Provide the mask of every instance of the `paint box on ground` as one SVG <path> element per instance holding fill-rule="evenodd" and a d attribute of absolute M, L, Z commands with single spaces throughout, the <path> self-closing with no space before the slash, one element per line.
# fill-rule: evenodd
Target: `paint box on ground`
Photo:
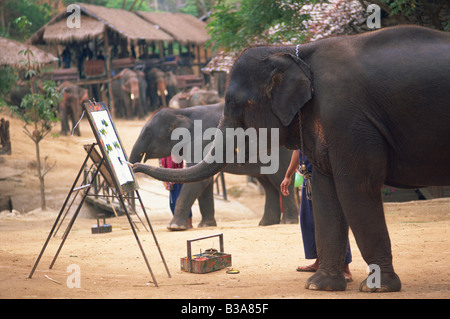
<path fill-rule="evenodd" d="M 97 218 L 97 224 L 92 226 L 91 228 L 91 232 L 92 234 L 107 233 L 112 232 L 112 225 L 108 224 L 106 224 L 105 217 L 105 215 L 98 215 Z M 100 217 L 103 217 L 103 224 L 100 224 Z"/>
<path fill-rule="evenodd" d="M 209 236 L 188 240 L 187 243 L 187 257 L 181 258 L 180 262 L 181 264 L 181 270 L 184 271 L 194 273 L 206 273 L 215 271 L 226 268 L 231 266 L 231 254 L 224 253 L 223 234 L 217 234 Z M 191 243 L 195 241 L 206 239 L 214 237 L 219 237 L 220 245 L 220 252 L 215 249 L 208 249 L 203 253 L 192 255 Z"/>

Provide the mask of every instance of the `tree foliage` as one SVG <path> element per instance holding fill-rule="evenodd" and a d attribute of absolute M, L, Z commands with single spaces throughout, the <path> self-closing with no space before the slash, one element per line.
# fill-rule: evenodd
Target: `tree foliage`
<path fill-rule="evenodd" d="M 58 118 L 55 111 L 60 97 L 57 91 L 56 83 L 52 81 L 45 81 L 42 86 L 36 85 L 39 89 L 35 89 L 35 78 L 38 72 L 34 66 L 37 62 L 33 61 L 33 53 L 29 45 L 29 41 L 26 41 L 27 45 L 26 48 L 17 53 L 25 57 L 22 61 L 23 65 L 26 70 L 25 77 L 29 82 L 31 93 L 24 96 L 21 102 L 20 106 L 8 106 L 14 115 L 21 119 L 25 123 L 24 128 L 25 134 L 35 143 L 37 166 L 37 174 L 40 182 L 41 206 L 42 211 L 46 209 L 44 177 L 51 169 L 54 165 L 46 166 L 47 158 L 46 156 L 41 166 L 40 149 L 39 144 L 44 137 L 49 134 L 52 128 L 53 124 L 57 122 Z M 14 20 L 18 31 L 26 38 L 33 26 L 30 20 L 25 16 L 21 16 Z M 33 129 L 28 129 L 30 125 Z"/>
<path fill-rule="evenodd" d="M 52 125 L 58 121 L 58 118 L 55 112 L 55 108 L 57 107 L 59 96 L 56 85 L 53 81 L 45 81 L 39 92 L 25 95 L 21 102 L 21 106 L 12 106 L 10 107 L 15 115 L 21 119 L 25 124 L 25 128 L 27 131 L 27 126 L 31 125 L 39 131 L 33 133 L 29 132 L 29 137 L 34 139 L 39 142 L 50 132 Z"/>
<path fill-rule="evenodd" d="M 238 50 L 244 47 L 257 43 L 269 44 L 289 41 L 292 40 L 302 41 L 297 37 L 305 31 L 305 27 L 304 22 L 310 18 L 308 14 L 303 14 L 301 8 L 305 4 L 314 3 L 318 1 L 296 0 L 243 0 L 239 2 L 229 2 L 221 0 L 214 8 L 208 27 L 211 38 L 210 44 L 213 44 L 213 49 L 222 48 L 230 50 Z"/>
<path fill-rule="evenodd" d="M 0 36 L 4 36 L 14 38 L 21 38 L 25 35 L 26 39 L 39 29 L 39 28 L 50 20 L 52 13 L 52 6 L 44 1 L 34 0 L 0 0 L 0 6 L 2 6 L 0 13 Z M 27 34 L 24 35 L 19 25 L 15 24 L 14 21 L 21 16 L 26 16 L 28 21 L 30 22 L 30 27 L 26 29 Z"/>

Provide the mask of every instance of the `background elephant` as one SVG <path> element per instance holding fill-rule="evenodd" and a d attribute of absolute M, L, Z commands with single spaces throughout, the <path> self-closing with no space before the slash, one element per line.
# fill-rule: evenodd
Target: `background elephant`
<path fill-rule="evenodd" d="M 112 83 L 114 103 L 116 110 L 115 115 L 119 117 L 131 118 L 135 116 L 142 117 L 146 114 L 147 110 L 146 105 L 146 90 L 147 84 L 143 72 L 128 69 L 124 69 L 112 78 Z"/>
<path fill-rule="evenodd" d="M 80 87 L 68 81 L 65 81 L 59 85 L 57 90 L 60 92 L 61 98 L 59 104 L 54 106 L 54 112 L 58 113 L 61 123 L 61 135 L 66 135 L 72 132 L 69 126 L 69 119 L 72 123 L 72 129 L 81 117 L 81 115 L 83 110 L 82 103 L 88 100 L 88 90 Z M 20 111 L 21 102 L 25 95 L 31 94 L 30 85 L 28 81 L 19 80 L 16 84 L 10 91 L 7 100 L 9 104 L 18 106 Z M 37 93 L 42 92 L 42 87 L 47 79 L 48 75 L 44 75 L 37 78 L 34 83 L 34 91 Z M 80 136 L 80 130 L 77 126 L 74 132 L 76 135 Z"/>
<path fill-rule="evenodd" d="M 29 80 L 25 79 L 24 75 L 20 71 L 20 76 L 16 84 L 12 86 L 6 96 L 4 97 L 8 104 L 13 105 L 20 107 L 22 100 L 24 96 L 31 93 L 30 84 Z M 34 93 L 42 92 L 42 88 L 46 80 L 51 80 L 49 73 L 41 73 L 36 76 L 33 81 L 34 85 Z"/>
<path fill-rule="evenodd" d="M 152 112 L 156 110 L 161 106 L 166 107 L 171 99 L 177 92 L 177 84 L 175 75 L 171 71 L 165 72 L 160 69 L 156 67 L 152 67 L 146 71 L 145 75 L 147 83 L 147 96 L 149 97 L 150 109 L 149 111 Z"/>
<path fill-rule="evenodd" d="M 198 105 L 202 105 L 215 104 L 220 102 L 220 98 L 218 92 L 215 90 L 208 90 L 202 89 L 198 87 L 194 87 L 189 90 L 190 91 L 177 93 L 175 96 L 173 96 L 169 103 L 169 107 L 176 108 L 184 108 Z"/>
<path fill-rule="evenodd" d="M 62 98 L 59 104 L 59 115 L 61 123 L 61 135 L 67 135 L 74 130 L 74 134 L 80 137 L 80 130 L 79 125 L 75 127 L 76 123 L 80 120 L 83 110 L 82 103 L 88 100 L 88 90 L 80 87 L 71 83 L 72 82 L 65 81 L 57 88 L 61 93 Z M 69 118 L 72 123 L 72 129 L 70 129 L 69 124 Z"/>
<path fill-rule="evenodd" d="M 235 62 L 228 85 L 224 113 L 219 129 L 223 131 L 228 127 L 269 127 L 279 129 L 279 143 L 291 149 L 304 148 L 304 153 L 313 165 L 312 180 L 312 198 L 315 226 L 315 235 L 320 266 L 316 273 L 308 279 L 305 288 L 323 290 L 345 290 L 347 284 L 342 272 L 350 225 L 364 260 L 376 270 L 367 279 L 377 278 L 375 283 L 366 279 L 360 284 L 360 290 L 379 292 L 401 290 L 401 282 L 394 270 L 389 235 L 384 216 L 381 189 L 384 184 L 396 187 L 412 188 L 450 185 L 450 33 L 415 26 L 400 26 L 352 36 L 327 38 L 302 46 L 256 47 L 245 50 Z M 211 151 L 202 162 L 195 166 L 175 172 L 135 163 L 135 172 L 142 172 L 162 180 L 177 182 L 188 182 L 210 177 L 226 167 L 225 163 L 208 164 L 208 159 L 212 157 Z"/>
<path fill-rule="evenodd" d="M 7 97 L 6 98 L 7 102 L 11 105 L 19 106 L 20 107 L 22 99 L 24 98 L 24 96 L 31 93 L 30 86 L 28 81 L 19 80 L 16 84 L 16 85 L 12 86 Z"/>
<path fill-rule="evenodd" d="M 215 128 L 218 124 L 224 109 L 224 103 L 212 105 L 198 106 L 185 109 L 177 109 L 165 108 L 156 113 L 143 128 L 133 147 L 129 161 L 134 163 L 153 158 L 161 158 L 169 156 L 174 145 L 179 142 L 171 140 L 172 131 L 176 128 L 187 128 L 191 133 L 192 141 L 191 145 L 194 146 L 194 120 L 201 120 L 203 132 L 208 128 Z M 298 208 L 293 189 L 293 182 L 290 188 L 290 196 L 282 198 L 283 215 L 281 219 L 280 196 L 280 185 L 290 161 L 292 151 L 282 148 L 279 155 L 279 169 L 275 174 L 265 175 L 260 173 L 260 163 L 240 165 L 235 164 L 228 166 L 225 172 L 242 175 L 254 176 L 264 188 L 266 197 L 264 213 L 259 225 L 269 225 L 281 223 L 298 223 Z M 184 184 L 177 200 L 173 219 L 169 224 L 168 229 L 187 229 L 187 223 L 188 217 L 195 200 L 198 199 L 200 209 L 202 217 L 199 227 L 206 226 L 216 226 L 214 215 L 213 182 L 212 176 L 205 180 L 194 183 Z M 210 142 L 203 141 L 203 147 Z"/>

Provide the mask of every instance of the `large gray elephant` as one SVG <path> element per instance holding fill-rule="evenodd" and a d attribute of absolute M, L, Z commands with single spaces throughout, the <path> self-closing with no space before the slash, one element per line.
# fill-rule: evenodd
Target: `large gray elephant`
<path fill-rule="evenodd" d="M 316 273 L 307 280 L 306 288 L 322 290 L 345 290 L 346 284 L 342 269 L 347 246 L 348 230 L 350 226 L 362 255 L 373 271 L 360 285 L 360 291 L 388 292 L 401 290 L 401 282 L 394 270 L 389 235 L 384 216 L 381 189 L 383 184 L 407 188 L 450 185 L 450 34 L 416 26 L 400 26 L 358 35 L 329 38 L 300 46 L 255 47 L 244 51 L 234 64 L 226 94 L 226 105 L 219 129 L 222 133 L 228 127 L 271 127 L 279 129 L 279 143 L 291 149 L 304 148 L 304 153 L 313 165 L 312 180 L 312 195 L 318 256 L 320 265 Z M 160 179 L 186 183 L 207 178 L 227 166 L 222 163 L 208 164 L 207 158 L 212 156 L 212 151 L 200 164 L 177 172 L 135 163 L 134 169 Z"/>
<path fill-rule="evenodd" d="M 147 111 L 146 102 L 146 91 L 147 85 L 144 73 L 140 71 L 127 69 L 123 69 L 120 73 L 116 74 L 112 79 L 112 87 L 115 109 L 115 115 L 119 117 L 132 118 L 135 116 L 144 117 Z"/>
<path fill-rule="evenodd" d="M 59 115 L 61 123 L 61 135 L 66 135 L 71 133 L 69 125 L 69 119 L 72 123 L 72 129 L 74 134 L 78 136 L 81 135 L 79 126 L 75 126 L 80 119 L 83 111 L 82 103 L 88 100 L 88 90 L 65 80 L 58 88 L 62 98 L 59 104 Z"/>
<path fill-rule="evenodd" d="M 132 164 L 154 158 L 161 158 L 170 156 L 172 150 L 180 141 L 170 138 L 175 129 L 185 128 L 190 133 L 191 155 L 194 155 L 195 121 L 201 120 L 201 129 L 197 133 L 203 134 L 209 128 L 216 128 L 221 118 L 224 107 L 223 103 L 212 105 L 196 106 L 185 109 L 178 109 L 164 108 L 157 112 L 144 126 L 132 149 L 129 160 Z M 238 164 L 229 165 L 224 171 L 234 174 L 254 176 L 260 182 L 264 189 L 266 198 L 265 203 L 264 213 L 259 225 L 263 226 L 282 223 L 298 223 L 298 208 L 295 198 L 292 184 L 290 188 L 290 196 L 282 198 L 282 207 L 283 213 L 281 218 L 280 197 L 280 185 L 290 161 L 292 151 L 282 148 L 279 153 L 279 168 L 277 172 L 269 175 L 261 174 L 260 169 L 261 163 L 237 165 Z M 198 227 L 217 226 L 214 215 L 213 178 L 212 176 L 205 180 L 192 183 L 184 184 L 177 200 L 173 218 L 167 227 L 172 230 L 186 230 L 188 226 L 188 217 L 192 206 L 197 198 L 202 218 Z M 202 140 L 202 149 L 212 141 Z"/>

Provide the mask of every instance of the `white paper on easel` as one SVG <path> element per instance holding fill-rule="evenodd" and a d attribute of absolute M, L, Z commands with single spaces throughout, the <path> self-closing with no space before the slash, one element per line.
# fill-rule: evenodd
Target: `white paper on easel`
<path fill-rule="evenodd" d="M 92 117 L 99 133 L 101 139 L 106 150 L 107 155 L 110 161 L 112 167 L 115 172 L 118 179 L 119 185 L 123 185 L 129 182 L 135 182 L 132 174 L 131 169 L 128 164 L 120 142 L 117 136 L 113 126 L 108 113 L 105 109 L 101 111 L 91 112 Z"/>

